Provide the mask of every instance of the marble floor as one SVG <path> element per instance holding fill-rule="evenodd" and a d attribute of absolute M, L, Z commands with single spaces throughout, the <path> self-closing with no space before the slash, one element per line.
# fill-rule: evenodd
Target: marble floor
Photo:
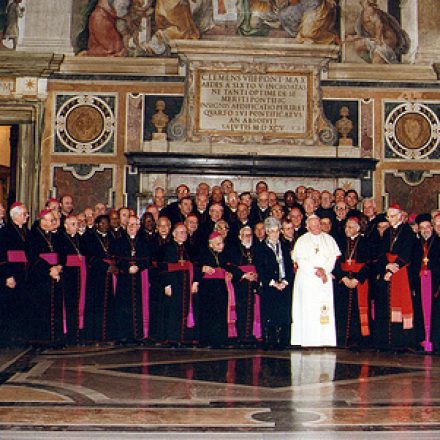
<path fill-rule="evenodd" d="M 140 346 L 122 347 L 87 347 L 40 351 L 32 349 L 0 349 L 0 439 L 167 439 L 171 438 L 192 439 L 348 439 L 359 438 L 440 439 L 440 356 L 368 352 L 357 353 L 334 349 L 299 350 L 285 351 L 182 349 L 149 348 Z"/>

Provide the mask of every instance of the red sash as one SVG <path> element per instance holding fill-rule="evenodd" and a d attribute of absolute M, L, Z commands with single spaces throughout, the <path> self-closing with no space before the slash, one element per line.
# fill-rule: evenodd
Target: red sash
<path fill-rule="evenodd" d="M 362 336 L 369 336 L 370 332 L 368 320 L 368 287 L 369 289 L 368 279 L 363 282 L 357 285 L 358 302 L 360 325 L 361 323 L 361 332 Z M 353 260 L 349 262 L 347 261 L 340 264 L 343 271 L 349 273 L 349 276 L 354 273 L 358 273 L 363 267 L 366 263 L 358 263 Z"/>
<path fill-rule="evenodd" d="M 230 280 L 226 278 L 227 273 L 224 269 L 220 268 L 216 268 L 213 274 L 204 273 L 203 276 L 204 279 L 223 279 L 225 282 L 228 294 L 227 318 L 228 330 L 228 337 L 237 337 L 236 322 L 237 317 L 236 312 L 235 294 L 233 286 Z"/>
<path fill-rule="evenodd" d="M 176 263 L 168 263 L 168 272 L 187 271 L 189 272 L 189 290 L 190 288 L 189 296 L 190 300 L 189 301 L 189 307 L 188 311 L 186 327 L 189 328 L 193 328 L 195 325 L 193 310 L 192 286 L 193 282 L 194 274 L 193 266 L 191 262 L 186 260 L 180 260 Z"/>
<path fill-rule="evenodd" d="M 8 250 L 7 253 L 7 259 L 9 263 L 27 263 L 28 261 L 24 250 Z"/>
<path fill-rule="evenodd" d="M 85 257 L 78 255 L 67 255 L 66 262 L 66 267 L 79 267 L 80 271 L 80 292 L 78 308 L 79 308 L 79 329 L 83 329 L 84 327 L 85 297 L 86 299 L 86 287 L 87 273 Z"/>
<path fill-rule="evenodd" d="M 253 334 L 255 338 L 260 339 L 262 335 L 261 323 L 260 304 L 260 295 L 254 295 L 254 309 L 253 330 Z M 256 267 L 253 265 L 245 265 L 243 266 L 239 266 L 239 269 L 245 273 L 256 273 Z"/>
<path fill-rule="evenodd" d="M 403 265 L 397 272 L 393 274 L 390 281 L 391 307 L 391 322 L 398 323 L 403 323 L 403 329 L 413 329 L 413 309 L 411 297 L 411 293 L 408 278 L 407 265 Z M 395 263 L 398 257 L 396 254 L 388 253 L 386 255 L 388 263 Z"/>

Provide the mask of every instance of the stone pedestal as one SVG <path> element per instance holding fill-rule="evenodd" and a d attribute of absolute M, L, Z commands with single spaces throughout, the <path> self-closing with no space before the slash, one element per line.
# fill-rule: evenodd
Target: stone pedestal
<path fill-rule="evenodd" d="M 73 48 L 71 42 L 71 30 L 72 4 L 73 0 L 34 0 L 26 2 L 26 10 L 23 18 L 24 23 L 20 31 L 17 47 L 17 51 L 42 52 L 50 52 L 60 54 L 73 54 Z"/>

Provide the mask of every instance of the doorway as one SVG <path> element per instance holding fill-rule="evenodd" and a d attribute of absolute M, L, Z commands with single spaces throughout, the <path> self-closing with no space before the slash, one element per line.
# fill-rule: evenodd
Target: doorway
<path fill-rule="evenodd" d="M 0 203 L 5 207 L 9 206 L 16 201 L 17 163 L 17 157 L 19 126 L 17 123 L 12 125 L 0 125 Z"/>
<path fill-rule="evenodd" d="M 39 180 L 41 163 L 41 150 L 40 146 L 43 121 L 44 103 L 39 100 L 29 100 L 25 99 L 18 101 L 14 99 L 0 101 L 0 128 L 6 132 L 5 150 L 5 156 L 9 151 L 9 168 L 7 157 L 5 160 L 4 171 L 5 178 L 0 177 L 3 184 L 3 189 L 0 196 L 8 206 L 15 201 L 20 201 L 28 206 L 32 219 L 38 209 L 40 184 Z"/>

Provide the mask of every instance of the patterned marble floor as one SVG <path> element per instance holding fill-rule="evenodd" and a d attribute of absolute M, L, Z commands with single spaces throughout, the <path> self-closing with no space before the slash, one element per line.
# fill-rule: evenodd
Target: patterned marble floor
<path fill-rule="evenodd" d="M 0 350 L 0 439 L 110 439 L 171 438 L 194 439 L 211 437 L 224 439 L 315 438 L 324 439 L 381 438 L 417 439 L 440 438 L 440 357 L 417 355 L 368 352 L 354 353 L 348 351 L 324 349 L 320 350 L 267 352 L 255 350 L 162 349 L 132 346 L 128 347 L 88 347 L 42 352 L 32 349 Z"/>

